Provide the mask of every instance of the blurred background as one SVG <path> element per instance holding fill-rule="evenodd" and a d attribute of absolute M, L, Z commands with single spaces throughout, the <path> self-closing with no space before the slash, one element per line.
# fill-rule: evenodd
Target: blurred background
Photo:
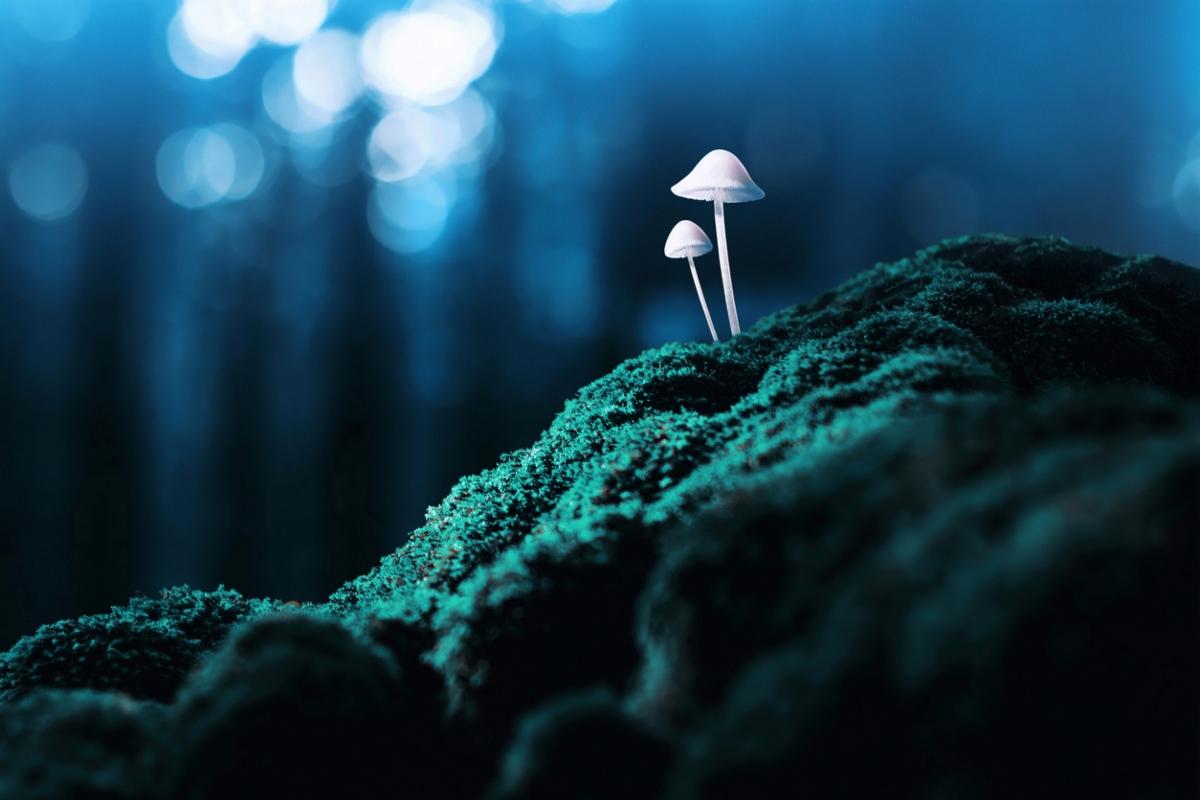
<path fill-rule="evenodd" d="M 739 153 L 768 198 L 727 212 L 734 275 L 743 324 L 824 291 L 877 261 L 896 259 L 947 236 L 983 231 L 1054 234 L 1123 251 L 1151 251 L 1194 264 L 1200 259 L 1200 2 L 1006 0 L 183 0 L 0 0 L 0 647 L 40 624 L 184 582 L 288 599 L 319 599 L 402 542 L 459 475 L 491 466 L 502 452 L 529 444 L 575 389 L 648 346 L 708 337 L 685 266 L 662 258 L 665 233 L 687 216 L 713 234 L 711 206 L 674 197 L 668 190 L 710 148 Z M 715 255 L 698 264 L 720 330 L 726 331 Z"/>

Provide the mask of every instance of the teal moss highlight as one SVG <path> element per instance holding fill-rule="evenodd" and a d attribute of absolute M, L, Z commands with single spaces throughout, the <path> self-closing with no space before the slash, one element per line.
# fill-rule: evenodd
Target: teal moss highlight
<path fill-rule="evenodd" d="M 744 494 L 799 469 L 812 469 L 859 439 L 885 430 L 906 417 L 977 396 L 1019 397 L 1062 386 L 1153 384 L 1192 398 L 1199 394 L 1200 295 L 1196 271 L 1161 259 L 1125 258 L 1051 239 L 1020 239 L 992 236 L 951 241 L 899 262 L 875 267 L 809 305 L 778 312 L 731 341 L 713 344 L 672 344 L 632 359 L 578 393 L 531 448 L 507 455 L 495 469 L 461 480 L 400 550 L 332 596 L 330 606 L 352 618 L 391 615 L 432 627 L 437 644 L 431 656 L 459 701 L 467 702 L 491 680 L 499 703 L 514 699 L 483 642 L 513 641 L 507 620 L 527 598 L 538 596 L 543 565 L 605 563 L 613 581 L 625 565 L 636 572 L 618 578 L 637 586 L 645 559 L 616 559 L 618 550 L 649 550 L 658 529 L 689 520 L 700 510 L 739 503 Z M 615 654 L 589 650 L 596 678 L 614 679 L 627 663 Z M 626 610 L 613 608 L 614 625 Z"/>
<path fill-rule="evenodd" d="M 730 342 L 667 345 L 629 360 L 579 392 L 531 447 L 505 455 L 493 469 L 461 479 L 401 548 L 318 604 L 280 615 L 278 602 L 177 588 L 100 615 L 43 627 L 0 658 L 0 719 L 26 718 L 42 687 L 77 688 L 81 709 L 114 691 L 129 695 L 136 720 L 175 742 L 151 766 L 131 767 L 131 782 L 161 768 L 159 786 L 186 796 L 220 796 L 293 766 L 297 791 L 335 773 L 344 796 L 376 796 L 379 777 L 361 764 L 381 744 L 420 796 L 479 797 L 503 763 L 495 796 L 531 796 L 566 779 L 547 752 L 578 760 L 580 730 L 629 737 L 631 758 L 652 760 L 649 785 L 671 797 L 770 796 L 779 784 L 825 793 L 869 793 L 884 775 L 890 791 L 969 797 L 1011 797 L 1032 779 L 1067 796 L 1092 788 L 1165 795 L 1194 778 L 1188 710 L 1196 708 L 1194 598 L 1200 457 L 1200 275 L 1163 259 L 1119 256 L 1057 240 L 985 236 L 950 241 L 892 264 L 879 265 L 807 305 L 781 310 Z M 263 742 L 261 758 L 241 759 L 253 741 Z M 83 750 L 91 734 L 83 724 L 74 730 Z M 1121 750 L 1131 729 L 1142 743 Z M 208 773 L 218 761 L 237 769 Z"/>
<path fill-rule="evenodd" d="M 141 698 L 170 701 L 185 675 L 193 669 L 201 655 L 214 649 L 225 638 L 233 624 L 269 613 L 284 605 L 275 601 L 246 599 L 235 591 L 221 587 L 211 592 L 195 590 L 185 586 L 164 590 L 158 598 L 134 597 L 127 606 L 113 607 L 109 612 L 45 625 L 35 635 L 24 638 L 0 658 L 0 701 L 12 699 L 36 687 L 108 689 Z"/>

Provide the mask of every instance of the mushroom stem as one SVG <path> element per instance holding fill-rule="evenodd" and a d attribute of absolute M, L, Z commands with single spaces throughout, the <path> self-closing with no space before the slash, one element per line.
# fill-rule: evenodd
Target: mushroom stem
<path fill-rule="evenodd" d="M 719 340 L 719 338 L 709 311 L 694 262 L 693 256 L 689 255 L 688 259 L 692 275 L 702 309 L 714 342 Z"/>
<path fill-rule="evenodd" d="M 718 197 L 714 199 L 715 223 L 718 242 L 718 252 L 723 286 L 729 322 L 732 336 L 740 334 L 740 323 L 738 317 L 732 284 L 724 217 L 724 201 Z"/>

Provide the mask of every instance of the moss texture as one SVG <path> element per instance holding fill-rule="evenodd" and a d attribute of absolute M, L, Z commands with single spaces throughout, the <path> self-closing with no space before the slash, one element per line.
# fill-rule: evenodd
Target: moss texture
<path fill-rule="evenodd" d="M 211 592 L 197 591 L 185 586 L 164 590 L 158 598 L 133 598 L 127 606 L 113 608 L 110 612 L 54 623 L 21 640 L 0 659 L 0 701 L 13 698 L 39 687 L 104 689 L 159 701 L 171 700 L 186 675 L 196 666 L 199 657 L 217 647 L 235 623 L 276 610 L 284 605 L 275 601 L 246 599 L 234 591 L 221 587 Z"/>
<path fill-rule="evenodd" d="M 398 551 L 322 603 L 280 616 L 280 603 L 181 589 L 104 614 L 44 627 L 0 659 L 0 789 L 71 797 L 87 784 L 103 797 L 230 796 L 238 787 L 371 797 L 389 789 L 419 797 L 668 796 L 858 795 L 881 788 L 900 796 L 1009 797 L 1032 785 L 1073 795 L 1172 797 L 1194 788 L 1200 727 L 1197 650 L 1200 497 L 1200 272 L 1156 258 L 1118 256 L 1062 241 L 991 236 L 960 239 L 868 271 L 810 304 L 781 311 L 730 342 L 669 345 L 633 358 L 578 393 L 531 448 L 505 455 L 494 469 L 461 480 Z M 86 770 L 115 727 L 128 732 L 111 770 Z M 144 745 L 167 734 L 170 746 Z"/>

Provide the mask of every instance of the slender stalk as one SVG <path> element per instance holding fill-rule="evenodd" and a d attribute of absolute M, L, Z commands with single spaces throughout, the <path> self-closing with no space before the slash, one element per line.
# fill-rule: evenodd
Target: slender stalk
<path fill-rule="evenodd" d="M 689 254 L 688 259 L 691 268 L 691 272 L 699 299 L 707 323 L 714 342 L 719 340 L 719 338 L 709 311 L 694 262 L 693 257 Z"/>
<path fill-rule="evenodd" d="M 729 322 L 732 336 L 740 334 L 740 323 L 738 317 L 732 284 L 724 217 L 724 203 L 722 199 L 714 198 L 715 222 L 718 241 L 718 252 L 721 270 L 721 274 Z"/>

